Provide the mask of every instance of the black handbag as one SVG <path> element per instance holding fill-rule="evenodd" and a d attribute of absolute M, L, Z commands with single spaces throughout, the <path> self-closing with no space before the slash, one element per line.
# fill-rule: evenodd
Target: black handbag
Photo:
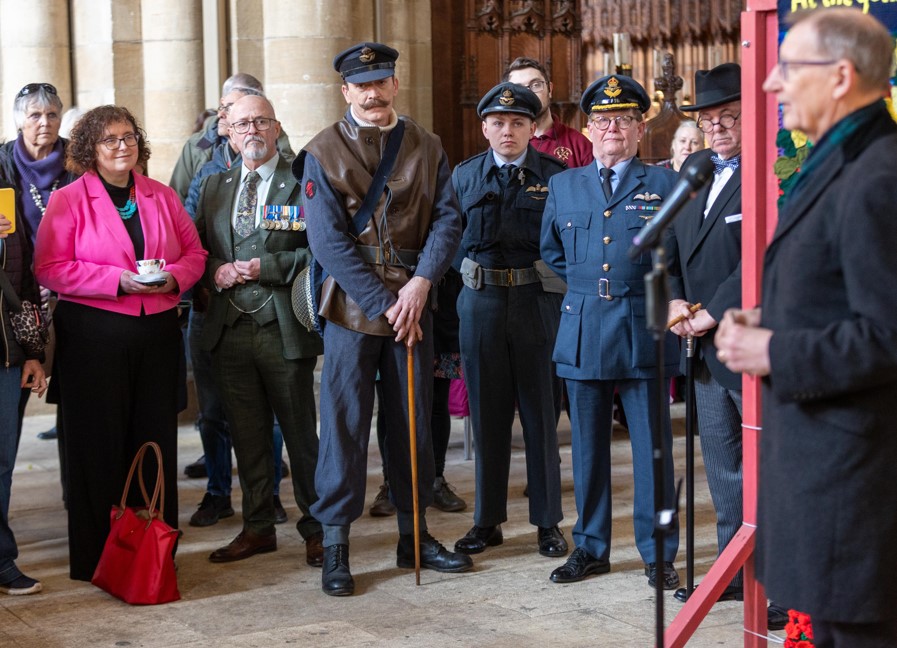
<path fill-rule="evenodd" d="M 291 293 L 291 303 L 295 315 L 308 331 L 316 331 L 319 335 L 323 335 L 323 324 L 318 313 L 323 283 L 330 274 L 313 258 L 308 266 L 302 270 L 293 282 Z M 373 177 L 371 184 L 360 207 L 352 219 L 349 233 L 354 237 L 358 236 L 371 218 L 393 168 L 404 133 L 404 121 L 399 119 L 388 139 L 384 154 Z M 305 152 L 303 150 L 293 165 L 294 176 L 301 180 Z"/>
<path fill-rule="evenodd" d="M 9 307 L 11 325 L 15 339 L 28 357 L 40 357 L 50 340 L 50 317 L 48 312 L 44 312 L 38 305 L 28 300 L 20 300 L 13 288 L 4 270 L 0 267 L 0 290 Z"/>

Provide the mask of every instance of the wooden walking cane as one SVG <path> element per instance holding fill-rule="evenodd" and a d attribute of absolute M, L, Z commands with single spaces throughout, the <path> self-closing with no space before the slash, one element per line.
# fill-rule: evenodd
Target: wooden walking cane
<path fill-rule="evenodd" d="M 413 509 L 413 525 L 416 585 L 420 586 L 420 567 L 421 563 L 420 552 L 419 494 L 418 483 L 418 468 L 416 434 L 415 398 L 414 377 L 414 342 L 410 335 L 406 343 L 407 353 L 408 399 L 409 430 L 411 462 L 411 474 Z"/>

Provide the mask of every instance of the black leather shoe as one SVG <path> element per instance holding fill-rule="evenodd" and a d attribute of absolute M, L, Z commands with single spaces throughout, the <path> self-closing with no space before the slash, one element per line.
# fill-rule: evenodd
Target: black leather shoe
<path fill-rule="evenodd" d="M 396 509 L 389 498 L 389 487 L 388 482 L 384 482 L 379 488 L 379 490 L 369 510 L 370 515 L 374 517 L 388 517 L 396 514 Z"/>
<path fill-rule="evenodd" d="M 309 566 L 316 567 L 323 567 L 323 548 L 322 544 L 323 538 L 323 532 L 319 532 L 314 534 L 306 539 L 306 562 Z"/>
<path fill-rule="evenodd" d="M 738 586 L 728 585 L 717 599 L 717 602 L 726 601 L 743 601 L 744 594 L 742 586 Z M 673 597 L 683 603 L 688 600 L 689 596 L 687 588 L 683 588 L 677 589 Z M 697 589 L 698 585 L 695 585 L 695 592 Z"/>
<path fill-rule="evenodd" d="M 336 544 L 324 548 L 322 579 L 322 591 L 331 596 L 348 596 L 354 594 L 354 580 L 349 569 L 349 546 L 342 544 Z"/>
<path fill-rule="evenodd" d="M 564 537 L 562 532 L 556 524 L 555 526 L 550 528 L 538 527 L 538 535 L 539 553 L 544 556 L 549 557 L 562 557 L 568 553 L 568 545 Z"/>
<path fill-rule="evenodd" d="M 771 602 L 767 609 L 767 614 L 768 630 L 776 631 L 784 629 L 789 620 L 788 610 L 776 604 Z"/>
<path fill-rule="evenodd" d="M 444 477 L 440 476 L 435 478 L 433 488 L 433 507 L 444 512 L 456 512 L 463 511 L 467 506 L 465 501 L 457 495 L 449 484 L 445 481 Z"/>
<path fill-rule="evenodd" d="M 277 547 L 276 534 L 260 535 L 249 530 L 245 529 L 229 544 L 216 550 L 210 555 L 209 560 L 216 563 L 239 561 L 258 554 L 276 551 Z"/>
<path fill-rule="evenodd" d="M 421 567 L 445 573 L 457 573 L 469 571 L 474 566 L 470 557 L 459 553 L 450 552 L 426 531 L 421 533 L 420 548 Z M 403 568 L 415 568 L 414 538 L 412 534 L 400 535 L 397 550 L 397 566 Z"/>
<path fill-rule="evenodd" d="M 503 544 L 503 535 L 500 525 L 483 527 L 474 526 L 468 531 L 466 535 L 457 541 L 454 546 L 455 551 L 467 554 L 475 554 L 483 552 L 487 546 L 497 546 Z"/>
<path fill-rule="evenodd" d="M 203 454 L 199 459 L 192 463 L 187 465 L 184 469 L 184 474 L 189 478 L 204 478 L 208 477 L 205 461 L 205 457 Z"/>
<path fill-rule="evenodd" d="M 191 526 L 202 527 L 210 526 L 216 524 L 219 519 L 233 516 L 235 512 L 231 504 L 231 496 L 219 496 L 213 495 L 207 492 L 204 496 L 197 511 L 190 518 L 189 523 Z"/>
<path fill-rule="evenodd" d="M 602 574 L 610 572 L 610 564 L 608 560 L 596 558 L 581 547 L 577 547 L 573 551 L 564 565 L 554 570 L 549 577 L 551 581 L 557 583 L 567 583 L 578 582 L 593 574 Z"/>
<path fill-rule="evenodd" d="M 278 495 L 273 495 L 274 517 L 274 524 L 280 524 L 285 523 L 288 519 L 286 512 Z"/>
<path fill-rule="evenodd" d="M 678 588 L 680 584 L 679 576 L 672 562 L 666 561 L 663 564 L 663 590 L 672 590 Z M 653 589 L 656 585 L 656 563 L 646 563 L 644 568 L 648 581 L 649 586 Z"/>

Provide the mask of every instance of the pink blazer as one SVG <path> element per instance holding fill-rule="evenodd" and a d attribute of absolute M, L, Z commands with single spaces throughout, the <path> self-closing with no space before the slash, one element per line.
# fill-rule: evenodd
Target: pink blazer
<path fill-rule="evenodd" d="M 38 230 L 34 262 L 35 274 L 40 285 L 58 292 L 59 298 L 101 309 L 129 315 L 155 314 L 176 306 L 180 296 L 175 293 L 144 295 L 118 295 L 120 276 L 125 269 L 136 273 L 136 258 L 133 244 L 118 213 L 96 172 L 88 172 L 71 184 L 53 193 Z M 207 252 L 202 248 L 196 228 L 173 189 L 135 172 L 135 194 L 145 241 L 144 258 L 165 258 L 165 270 L 174 276 L 181 291 L 191 288 L 203 273 Z"/>

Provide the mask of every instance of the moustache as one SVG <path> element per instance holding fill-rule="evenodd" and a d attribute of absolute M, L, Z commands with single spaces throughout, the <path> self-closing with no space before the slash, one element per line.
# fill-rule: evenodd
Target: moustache
<path fill-rule="evenodd" d="M 366 101 L 361 106 L 366 110 L 376 107 L 388 107 L 389 103 L 381 99 L 373 98 Z"/>
<path fill-rule="evenodd" d="M 260 136 L 256 135 L 248 136 L 244 141 L 244 145 L 249 143 L 254 142 L 262 144 L 265 144 L 265 140 Z"/>

